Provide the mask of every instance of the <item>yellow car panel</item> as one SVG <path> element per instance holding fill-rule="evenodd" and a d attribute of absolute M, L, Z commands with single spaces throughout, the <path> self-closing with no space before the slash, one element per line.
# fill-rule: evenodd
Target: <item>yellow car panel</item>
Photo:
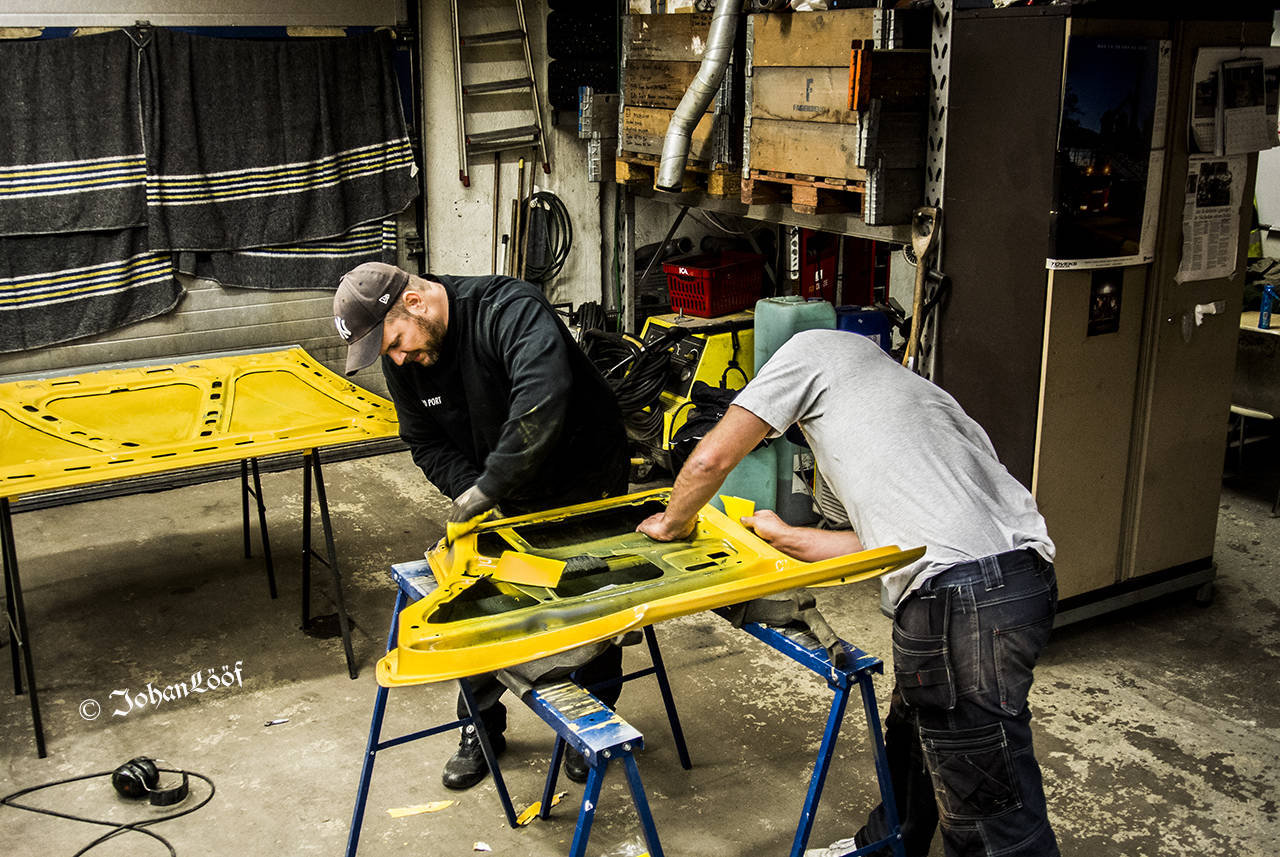
<path fill-rule="evenodd" d="M 334 374 L 297 346 L 288 349 L 196 358 L 173 364 L 141 364 L 65 376 L 0 383 L 0 498 L 101 481 L 396 435 L 399 430 L 393 405 Z"/>
<path fill-rule="evenodd" d="M 378 663 L 377 680 L 386 687 L 454 679 L 508 667 L 610 638 L 626 631 L 695 612 L 734 604 L 777 592 L 829 582 L 853 583 L 908 565 L 923 555 L 923 547 L 904 551 L 893 545 L 812 563 L 789 558 L 710 505 L 701 510 L 694 534 L 687 541 L 660 543 L 634 531 L 638 522 L 665 507 L 670 491 L 662 489 L 532 515 L 481 522 L 468 534 L 440 542 L 427 556 L 439 586 L 432 595 L 407 607 L 399 616 L 397 646 Z M 498 568 L 512 553 L 529 555 L 532 564 L 553 561 L 565 563 L 556 587 L 521 584 L 500 579 Z"/>

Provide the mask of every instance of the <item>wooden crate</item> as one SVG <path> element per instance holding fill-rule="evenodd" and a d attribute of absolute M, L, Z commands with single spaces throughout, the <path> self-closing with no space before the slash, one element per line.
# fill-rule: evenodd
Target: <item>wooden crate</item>
<path fill-rule="evenodd" d="M 661 154 L 664 139 L 673 111 L 658 108 L 636 107 L 627 106 L 622 109 L 619 132 L 620 148 L 625 152 L 657 156 Z M 688 158 L 708 166 L 717 162 L 717 153 L 715 129 L 715 115 L 706 113 L 692 131 Z"/>
<path fill-rule="evenodd" d="M 922 112 L 927 109 L 930 86 L 929 50 L 876 50 L 867 43 L 860 47 L 854 46 L 850 52 L 848 103 L 852 109 L 863 109 L 869 107 L 873 99 L 880 101 L 883 108 L 890 110 L 912 110 Z"/>
<path fill-rule="evenodd" d="M 875 32 L 874 9 L 859 8 L 816 12 L 765 13 L 749 15 L 749 64 L 754 68 L 774 66 L 849 67 L 850 53 L 853 42 L 873 41 Z"/>
<path fill-rule="evenodd" d="M 680 61 L 631 60 L 623 70 L 622 93 L 624 102 L 628 105 L 642 107 L 655 107 L 674 110 L 699 71 L 700 63 Z M 707 112 L 713 112 L 716 100 L 712 99 L 707 108 Z"/>
<path fill-rule="evenodd" d="M 640 158 L 660 155 L 671 116 L 700 69 L 712 18 L 708 13 L 672 15 L 624 15 L 623 28 L 622 92 L 619 123 L 619 156 Z M 737 170 L 741 164 L 743 96 L 741 47 L 746 35 L 740 30 L 723 82 L 692 133 L 689 152 L 689 168 L 712 171 L 727 167 Z M 697 177 L 686 176 L 686 185 Z"/>
<path fill-rule="evenodd" d="M 860 213 L 869 224 L 886 225 L 918 204 L 923 184 L 913 191 L 901 172 L 924 172 L 929 53 L 925 51 L 889 51 L 873 49 L 874 9 L 848 9 L 827 12 L 751 15 L 748 23 L 742 197 L 744 202 L 789 201 L 796 212 L 809 213 L 838 210 Z M 894 191 L 908 194 L 910 205 L 888 198 Z"/>
<path fill-rule="evenodd" d="M 675 14 L 658 14 L 624 15 L 622 21 L 622 45 L 624 64 L 637 60 L 680 61 L 701 63 L 712 18 L 710 13 Z"/>
<path fill-rule="evenodd" d="M 747 81 L 747 97 L 753 122 L 761 119 L 771 120 L 809 121 L 827 123 L 857 123 L 857 111 L 848 107 L 849 69 L 847 65 L 840 67 L 775 67 L 755 68 Z"/>
<path fill-rule="evenodd" d="M 867 171 L 858 165 L 859 127 L 857 123 L 834 124 L 814 122 L 758 119 L 752 118 L 744 158 L 749 170 L 821 176 L 832 178 L 865 180 Z"/>

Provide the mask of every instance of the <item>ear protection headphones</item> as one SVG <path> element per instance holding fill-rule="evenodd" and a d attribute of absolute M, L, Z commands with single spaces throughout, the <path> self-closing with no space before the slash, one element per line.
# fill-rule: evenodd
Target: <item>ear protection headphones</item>
<path fill-rule="evenodd" d="M 184 771 L 173 771 L 158 768 L 154 761 L 146 757 L 137 757 L 117 767 L 111 774 L 112 784 L 118 794 L 125 798 L 138 799 L 148 795 L 150 804 L 157 806 L 169 806 L 180 802 L 187 797 L 189 790 L 188 774 Z M 162 789 L 158 788 L 161 769 L 167 772 L 183 774 L 181 785 Z"/>

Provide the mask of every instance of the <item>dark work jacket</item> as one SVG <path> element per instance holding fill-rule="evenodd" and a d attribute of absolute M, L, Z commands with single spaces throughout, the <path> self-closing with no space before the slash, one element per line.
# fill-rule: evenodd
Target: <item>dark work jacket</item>
<path fill-rule="evenodd" d="M 437 362 L 428 368 L 414 363 L 398 366 L 384 355 L 381 366 L 399 418 L 400 434 L 410 448 L 414 460 L 437 489 L 455 499 L 475 483 L 508 514 L 540 510 L 626 492 L 629 459 L 625 431 L 614 394 L 553 311 L 541 292 L 529 283 L 502 276 L 460 277 L 425 275 L 445 288 L 450 306 L 447 329 Z"/>

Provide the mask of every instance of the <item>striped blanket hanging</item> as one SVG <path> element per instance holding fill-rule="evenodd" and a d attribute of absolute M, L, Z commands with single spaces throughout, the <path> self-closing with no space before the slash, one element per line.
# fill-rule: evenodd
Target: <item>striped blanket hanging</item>
<path fill-rule="evenodd" d="M 128 35 L 121 30 L 88 36 L 62 39 L 0 42 L 0 184 L 0 235 L 32 235 L 126 228 L 145 225 L 145 170 L 135 69 L 137 53 Z"/>
<path fill-rule="evenodd" d="M 229 286 L 275 290 L 335 288 L 344 273 L 366 261 L 380 261 L 394 264 L 396 260 L 396 220 L 387 220 L 358 226 L 336 239 L 326 239 L 290 246 L 280 246 L 222 253 L 196 254 L 194 269 L 181 271 Z"/>
<path fill-rule="evenodd" d="M 100 333 L 160 315 L 173 309 L 186 292 L 175 279 L 171 254 L 149 250 L 143 228 L 96 233 L 80 233 L 54 238 L 46 236 L 0 238 L 0 352 L 27 350 Z"/>
<path fill-rule="evenodd" d="M 216 39 L 167 30 L 152 31 L 144 57 L 143 96 L 147 111 L 147 210 L 152 245 L 179 251 L 227 251 L 297 244 L 345 236 L 355 225 L 379 221 L 404 210 L 417 194 L 416 173 L 394 75 L 389 36 L 381 31 L 342 39 L 267 41 Z"/>

